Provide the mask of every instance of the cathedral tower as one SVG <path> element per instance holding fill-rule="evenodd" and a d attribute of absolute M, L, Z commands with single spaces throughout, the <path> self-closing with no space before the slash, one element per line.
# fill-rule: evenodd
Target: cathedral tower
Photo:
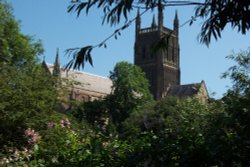
<path fill-rule="evenodd" d="M 173 23 L 173 30 L 163 26 L 163 8 L 159 3 L 158 10 L 158 25 L 156 25 L 154 17 L 152 23 L 151 27 L 145 28 L 141 28 L 141 20 L 139 10 L 136 19 L 136 30 L 134 52 L 134 64 L 140 66 L 145 73 L 148 80 L 149 80 L 151 93 L 152 93 L 155 99 L 160 99 L 168 89 L 171 85 L 180 85 L 180 62 L 179 43 L 178 34 L 179 22 L 177 12 L 175 13 L 175 17 Z M 165 38 L 165 47 L 161 48 L 154 51 L 153 46 L 160 42 L 162 38 Z"/>

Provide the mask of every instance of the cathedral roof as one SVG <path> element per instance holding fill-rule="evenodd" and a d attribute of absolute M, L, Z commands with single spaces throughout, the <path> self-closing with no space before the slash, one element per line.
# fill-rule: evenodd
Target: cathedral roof
<path fill-rule="evenodd" d="M 199 92 L 202 84 L 204 84 L 204 81 L 200 82 L 202 83 L 197 83 L 182 85 L 174 85 L 170 86 L 166 93 L 167 96 L 175 96 L 180 98 L 187 97 L 191 97 L 197 95 Z"/>
<path fill-rule="evenodd" d="M 110 94 L 111 92 L 112 82 L 108 77 L 104 77 L 88 73 L 74 70 L 67 70 L 69 71 L 63 70 L 61 67 L 61 76 L 62 78 L 66 78 L 75 82 L 74 87 L 75 88 L 76 88 L 89 91 L 94 92 L 105 94 Z M 49 64 L 47 64 L 48 67 L 51 73 L 52 73 L 53 69 L 53 65 Z"/>

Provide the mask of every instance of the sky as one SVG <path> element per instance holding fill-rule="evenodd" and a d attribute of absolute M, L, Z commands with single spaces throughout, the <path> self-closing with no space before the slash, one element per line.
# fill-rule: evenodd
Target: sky
<path fill-rule="evenodd" d="M 45 57 L 46 62 L 53 64 L 54 62 L 57 48 L 59 48 L 60 61 L 62 66 L 66 65 L 72 58 L 65 56 L 65 50 L 70 48 L 81 47 L 88 45 L 94 45 L 99 43 L 111 34 L 118 28 L 122 26 L 124 22 L 114 27 L 107 24 L 102 24 L 102 18 L 103 14 L 101 10 L 94 8 L 90 11 L 88 15 L 82 13 L 78 19 L 75 13 L 67 13 L 67 8 L 69 4 L 70 0 L 66 1 L 58 0 L 6 0 L 12 5 L 15 18 L 19 21 L 21 30 L 24 34 L 32 36 L 36 39 L 41 39 L 45 50 L 44 54 L 40 56 L 41 61 Z M 226 91 L 231 85 L 230 80 L 220 78 L 223 72 L 224 72 L 235 63 L 225 58 L 233 52 L 237 53 L 241 50 L 246 50 L 250 45 L 250 34 L 243 35 L 234 30 L 228 25 L 226 29 L 222 32 L 222 38 L 217 41 L 213 40 L 209 47 L 198 42 L 197 37 L 200 31 L 202 20 L 198 19 L 192 26 L 186 25 L 179 29 L 180 57 L 181 65 L 181 84 L 197 83 L 204 80 L 210 95 L 215 98 L 221 98 Z M 134 23 L 120 34 L 117 40 L 113 38 L 107 42 L 107 48 L 98 48 L 92 51 L 94 67 L 86 64 L 83 71 L 94 74 L 104 76 L 108 76 L 113 69 L 116 63 L 122 61 L 126 61 L 133 63 L 135 32 L 135 26 Z M 172 29 L 175 12 L 177 9 L 179 18 L 180 25 L 190 19 L 194 12 L 194 7 L 169 7 L 164 9 L 164 26 Z M 153 14 L 157 15 L 156 11 L 150 11 L 142 16 L 142 28 L 151 26 Z M 137 15 L 135 10 L 129 14 L 129 19 L 132 19 Z"/>

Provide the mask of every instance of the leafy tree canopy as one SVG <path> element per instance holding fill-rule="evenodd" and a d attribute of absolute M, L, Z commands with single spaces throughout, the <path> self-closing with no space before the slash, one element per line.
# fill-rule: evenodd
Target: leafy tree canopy
<path fill-rule="evenodd" d="M 20 31 L 19 25 L 17 21 L 15 19 L 12 13 L 12 9 L 11 9 L 10 5 L 3 0 L 0 0 L 0 54 L 0 63 L 2 62 L 9 63 L 9 65 L 22 66 L 26 64 L 30 64 L 35 62 L 36 60 L 36 56 L 42 53 L 43 49 L 40 41 L 35 41 L 32 37 L 25 35 L 23 35 Z"/>
<path fill-rule="evenodd" d="M 149 84 L 146 78 L 145 79 L 145 75 L 140 68 L 134 65 L 130 64 L 126 62 L 119 62 L 121 63 L 117 63 L 114 69 L 111 73 L 110 77 L 113 82 L 112 93 L 106 98 L 109 102 L 109 109 L 111 113 L 112 117 L 115 122 L 115 124 L 119 124 L 127 118 L 134 110 L 148 102 L 151 102 L 153 98 L 152 97 L 149 90 Z"/>
<path fill-rule="evenodd" d="M 41 129 L 45 126 L 44 122 L 52 115 L 58 100 L 57 94 L 57 90 L 53 86 L 53 78 L 46 73 L 41 67 L 29 67 L 20 69 L 14 66 L 4 65 L 0 65 L 0 95 L 1 93 L 0 102 L 0 113 L 1 117 L 0 120 L 1 137 L 0 144 L 2 146 L 7 145 L 13 142 L 14 143 L 19 145 L 22 140 L 24 130 L 28 127 L 34 127 L 37 129 Z"/>
<path fill-rule="evenodd" d="M 53 77 L 42 69 L 40 65 L 37 64 L 37 55 L 41 54 L 43 50 L 40 42 L 35 42 L 31 37 L 23 35 L 20 31 L 18 23 L 13 17 L 11 8 L 5 1 L 0 0 L 0 75 L 0 95 L 1 93 L 0 102 L 0 127 L 1 131 L 0 138 L 0 146 L 1 144 L 0 152 L 6 146 L 15 145 L 21 147 L 24 141 L 23 134 L 24 130 L 28 127 L 33 127 L 37 129 L 41 129 L 44 128 L 45 124 L 43 124 L 49 116 L 52 116 L 58 99 L 57 91 L 53 85 Z"/>
<path fill-rule="evenodd" d="M 226 57 L 229 59 L 234 60 L 237 64 L 229 68 L 227 72 L 223 73 L 223 78 L 228 77 L 232 80 L 233 84 L 233 88 L 230 90 L 232 91 L 236 92 L 235 93 L 243 96 L 248 94 L 250 91 L 250 47 L 249 49 L 245 51 L 241 51 L 240 53 L 233 53 Z"/>

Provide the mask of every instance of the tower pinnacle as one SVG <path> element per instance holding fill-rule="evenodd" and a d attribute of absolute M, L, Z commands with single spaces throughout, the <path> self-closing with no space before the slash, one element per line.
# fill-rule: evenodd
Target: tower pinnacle
<path fill-rule="evenodd" d="M 153 15 L 153 17 L 151 26 L 152 30 L 154 28 L 156 28 L 155 15 Z"/>
<path fill-rule="evenodd" d="M 57 48 L 56 56 L 53 70 L 53 75 L 57 77 L 60 77 L 61 74 L 60 69 L 59 52 L 59 49 Z"/>
<path fill-rule="evenodd" d="M 179 24 L 178 13 L 176 9 L 175 14 L 175 16 L 173 24 L 175 33 L 178 35 L 179 28 Z"/>
<path fill-rule="evenodd" d="M 163 26 L 163 7 L 161 1 L 162 0 L 159 0 L 158 3 L 158 28 L 161 33 Z"/>
<path fill-rule="evenodd" d="M 138 36 L 141 26 L 141 20 L 140 15 L 140 11 L 138 8 L 136 20 L 136 26 L 135 24 L 136 28 L 136 36 Z"/>

